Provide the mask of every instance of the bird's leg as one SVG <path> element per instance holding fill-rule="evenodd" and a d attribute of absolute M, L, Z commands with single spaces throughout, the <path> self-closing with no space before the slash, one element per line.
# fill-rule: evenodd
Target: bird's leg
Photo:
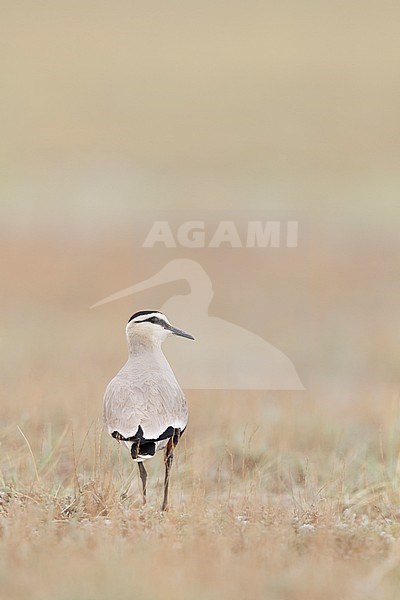
<path fill-rule="evenodd" d="M 171 450 L 168 454 L 168 450 L 165 457 L 165 469 L 164 492 L 164 496 L 162 506 L 162 511 L 167 510 L 168 504 L 168 494 L 170 474 L 171 469 L 173 460 L 173 453 Z M 167 443 L 170 445 L 170 442 Z"/>
<path fill-rule="evenodd" d="M 143 505 L 147 504 L 146 503 L 147 482 L 147 472 L 143 463 L 144 462 L 138 462 L 139 471 L 141 480 L 142 481 L 143 491 Z"/>
<path fill-rule="evenodd" d="M 180 434 L 180 429 L 176 428 L 173 435 L 169 440 L 166 447 L 165 458 L 165 470 L 164 491 L 164 495 L 162 507 L 162 511 L 167 510 L 168 504 L 168 494 L 170 475 L 173 459 L 173 453 L 174 449 L 179 442 Z"/>

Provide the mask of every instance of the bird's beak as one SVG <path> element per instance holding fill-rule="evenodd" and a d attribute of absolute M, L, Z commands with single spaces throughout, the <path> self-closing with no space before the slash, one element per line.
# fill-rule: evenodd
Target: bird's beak
<path fill-rule="evenodd" d="M 179 329 L 172 326 L 171 325 L 168 329 L 172 334 L 183 337 L 193 340 L 195 339 L 193 336 Z"/>

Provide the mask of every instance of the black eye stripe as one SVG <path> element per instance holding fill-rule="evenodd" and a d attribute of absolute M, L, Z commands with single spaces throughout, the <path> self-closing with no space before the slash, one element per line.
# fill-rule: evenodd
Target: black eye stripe
<path fill-rule="evenodd" d="M 167 323 L 166 325 L 165 321 L 157 317 L 149 317 L 151 318 L 140 320 L 141 321 L 136 321 L 137 324 L 144 323 L 150 323 L 159 325 L 163 327 L 166 327 Z"/>

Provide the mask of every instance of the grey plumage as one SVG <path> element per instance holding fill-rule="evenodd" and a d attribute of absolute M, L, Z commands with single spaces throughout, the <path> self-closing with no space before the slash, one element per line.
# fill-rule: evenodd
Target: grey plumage
<path fill-rule="evenodd" d="M 123 437 L 130 437 L 135 435 L 141 425 L 144 439 L 156 439 L 170 426 L 183 430 L 186 426 L 188 417 L 188 409 L 186 400 L 170 366 L 161 350 L 146 351 L 137 356 L 130 356 L 126 364 L 107 386 L 104 402 L 104 417 L 110 434 L 117 430 Z"/>
<path fill-rule="evenodd" d="M 154 455 L 158 450 L 165 449 L 166 476 L 163 507 L 166 509 L 169 478 L 169 470 L 172 463 L 173 450 L 186 427 L 188 418 L 188 408 L 186 400 L 172 370 L 161 349 L 161 344 L 168 335 L 173 334 L 194 339 L 190 335 L 173 327 L 165 316 L 157 311 L 142 311 L 132 316 L 127 325 L 127 335 L 129 355 L 128 361 L 107 386 L 104 398 L 104 420 L 110 435 L 122 441 L 130 450 L 133 459 L 140 463 Z M 143 500 L 146 501 L 146 471 L 142 463 L 139 468 L 143 486 Z"/>

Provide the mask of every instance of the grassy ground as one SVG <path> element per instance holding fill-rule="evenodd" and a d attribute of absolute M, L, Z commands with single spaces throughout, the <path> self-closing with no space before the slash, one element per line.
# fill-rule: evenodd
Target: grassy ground
<path fill-rule="evenodd" d="M 75 430 L 70 424 L 34 426 L 28 419 L 20 431 L 10 428 L 2 432 L 0 543 L 2 598 L 106 599 L 111 598 L 220 598 L 223 594 L 236 598 L 393 598 L 399 583 L 400 567 L 399 451 L 400 446 L 398 405 L 394 400 L 383 416 L 378 406 L 367 418 L 358 419 L 360 409 L 323 411 L 313 405 L 252 398 L 225 397 L 212 394 L 191 399 L 192 416 L 189 432 L 178 451 L 172 483 L 170 512 L 160 513 L 162 486 L 162 459 L 150 463 L 149 505 L 141 508 L 138 473 L 130 462 L 128 453 L 102 433 L 99 421 L 87 431 Z M 263 424 L 255 429 L 256 415 L 264 414 Z M 216 412 L 216 421 L 211 425 L 205 416 Z"/>

